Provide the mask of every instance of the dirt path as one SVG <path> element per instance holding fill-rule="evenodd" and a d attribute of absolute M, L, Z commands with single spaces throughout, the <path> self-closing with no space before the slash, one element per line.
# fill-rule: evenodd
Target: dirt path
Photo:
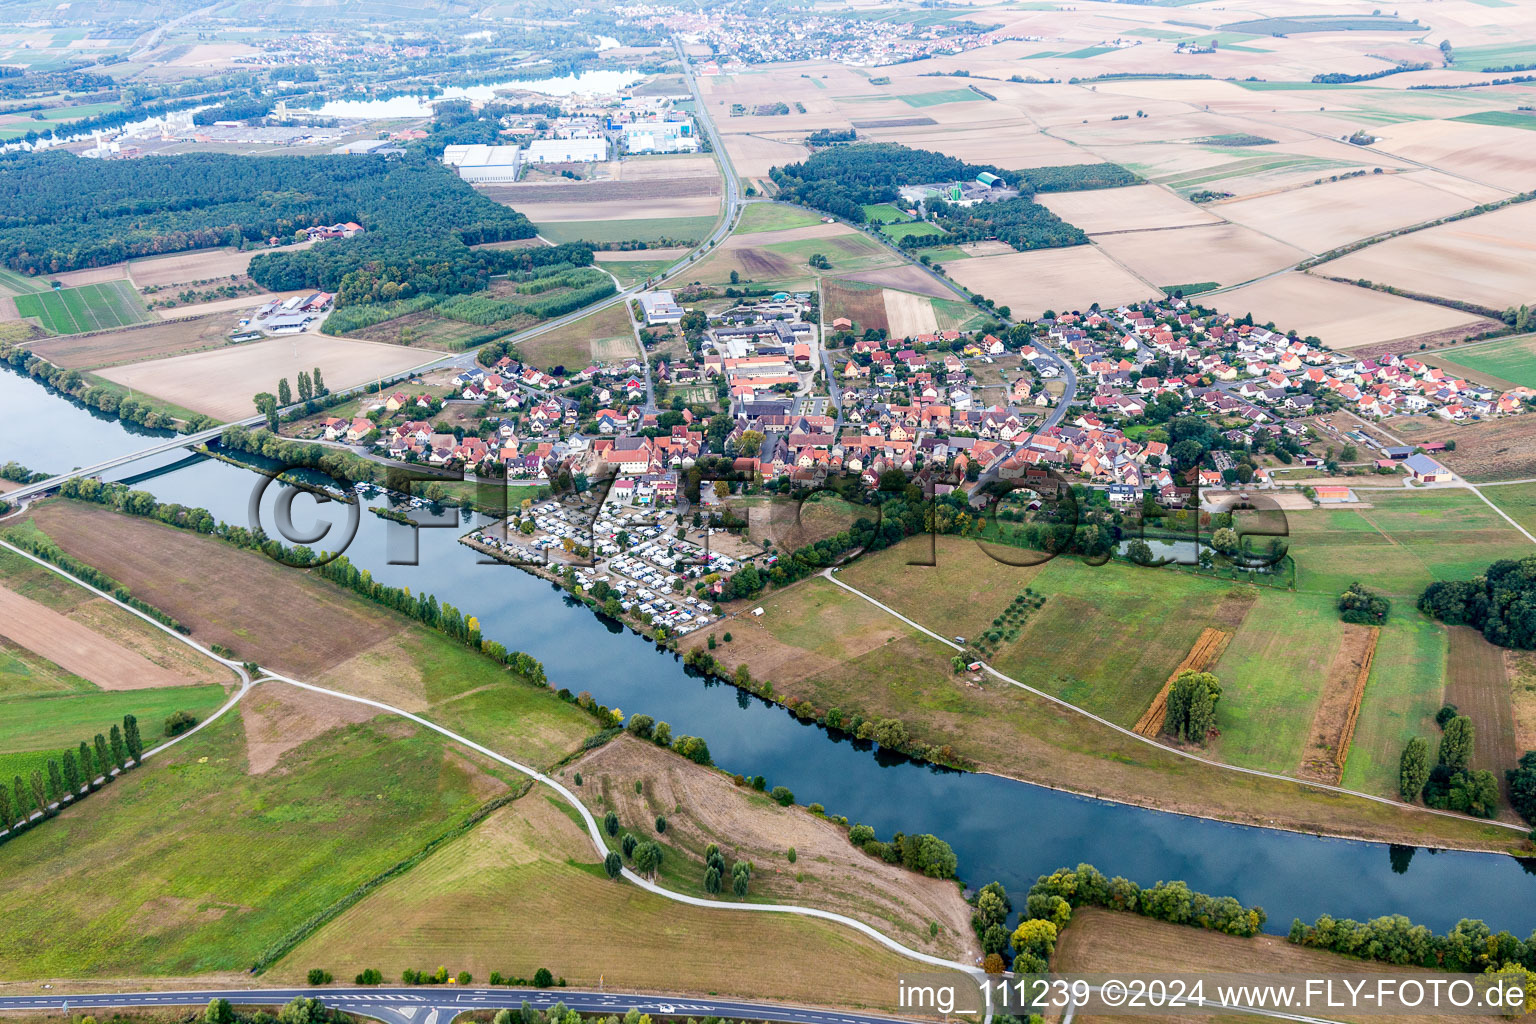
<path fill-rule="evenodd" d="M 188 685 L 196 681 L 156 665 L 149 660 L 53 610 L 4 588 L 0 588 L 0 634 L 58 665 L 62 668 L 107 690 L 119 690 Z"/>

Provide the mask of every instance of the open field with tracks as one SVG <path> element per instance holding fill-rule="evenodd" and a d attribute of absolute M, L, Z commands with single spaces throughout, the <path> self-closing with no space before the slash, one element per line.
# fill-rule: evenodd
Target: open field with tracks
<path fill-rule="evenodd" d="M 1485 640 L 1480 633 L 1463 626 L 1450 627 L 1450 654 L 1447 663 L 1446 702 L 1456 706 L 1459 713 L 1471 717 L 1475 726 L 1474 749 L 1471 768 L 1491 770 L 1503 785 L 1505 771 L 1514 767 L 1521 752 L 1517 747 L 1510 688 L 1503 650 Z"/>
<path fill-rule="evenodd" d="M 545 369 L 562 364 L 574 373 L 600 358 L 608 364 L 618 363 L 613 354 L 622 350 L 628 355 L 639 356 L 639 349 L 626 307 L 622 302 L 615 304 L 571 323 L 536 336 L 519 344 L 517 349 L 523 361 Z"/>
<path fill-rule="evenodd" d="M 1466 424 L 1452 424 L 1436 417 L 1395 418 L 1392 424 L 1392 432 L 1410 444 L 1455 440 L 1457 450 L 1438 453 L 1436 457 L 1455 472 L 1474 482 L 1536 477 L 1536 416 L 1525 414 Z"/>
<path fill-rule="evenodd" d="M 223 347 L 229 344 L 229 335 L 237 329 L 238 314 L 229 313 L 176 322 L 148 323 L 121 330 L 81 336 L 63 336 L 40 341 L 27 346 L 35 353 L 64 368 L 95 368 L 140 362 Z"/>
<path fill-rule="evenodd" d="M 300 337 L 271 339 L 218 350 L 171 357 L 102 371 L 101 377 L 181 406 L 226 421 L 253 415 L 252 396 L 259 391 L 275 392 L 279 378 L 287 377 L 292 382 L 300 371 L 320 367 L 327 384 L 335 391 L 431 361 L 436 352 L 311 334 Z"/>
<path fill-rule="evenodd" d="M 1205 304 L 1239 317 L 1252 312 L 1256 322 L 1270 322 L 1304 336 L 1316 336 L 1328 347 L 1345 350 L 1455 329 L 1470 334 L 1491 323 L 1478 315 L 1294 272 L 1207 297 Z"/>
<path fill-rule="evenodd" d="M 1132 276 L 1091 245 L 971 258 L 953 263 L 946 268 L 950 277 L 970 291 L 1010 307 L 1015 316 L 1039 317 L 1045 309 L 1065 310 L 1086 309 L 1095 302 L 1105 306 L 1155 297 L 1158 289 Z"/>

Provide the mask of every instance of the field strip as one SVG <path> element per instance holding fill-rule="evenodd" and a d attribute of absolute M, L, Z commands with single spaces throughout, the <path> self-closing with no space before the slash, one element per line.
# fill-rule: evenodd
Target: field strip
<path fill-rule="evenodd" d="M 1234 634 L 1230 632 L 1207 627 L 1202 632 L 1189 652 L 1171 674 L 1150 705 L 1133 727 L 1134 731 L 1148 738 L 1156 737 L 1161 731 L 1166 718 L 1167 697 L 1174 682 L 1185 671 L 1200 672 L 1220 658 Z"/>
<path fill-rule="evenodd" d="M 219 656 L 153 618 L 26 551 L 0 539 L 0 546 L 33 562 L 138 617 L 216 661 L 238 672 L 243 682 L 239 690 L 214 713 L 188 731 L 144 753 L 145 759 L 182 741 L 230 710 L 260 681 L 280 681 L 302 689 L 370 707 L 408 719 L 554 789 L 581 814 L 598 855 L 607 856 L 608 849 L 596 820 L 581 800 L 557 780 L 419 716 L 388 704 L 305 683 L 269 671 L 253 682 L 241 664 Z M 855 929 L 902 956 L 933 966 L 975 975 L 980 968 L 910 949 L 864 922 L 818 908 L 789 905 L 728 902 L 709 900 L 670 891 L 624 867 L 621 874 L 638 887 L 667 899 L 702 908 L 786 914 L 817 918 Z M 993 1018 L 989 1007 L 987 1022 Z"/>
<path fill-rule="evenodd" d="M 1500 826 L 1515 832 L 1528 832 L 1527 828 L 1494 819 L 1476 819 L 1454 812 L 1419 806 L 1342 787 L 1212 760 L 1183 750 L 1165 745 L 1106 719 L 1058 697 L 1035 688 L 1002 673 L 983 661 L 983 670 L 990 675 L 1059 706 L 1073 711 L 1125 736 L 1158 749 L 1214 768 L 1340 794 L 1411 811 Z M 872 597 L 837 579 L 832 568 L 820 573 L 824 578 L 869 602 L 929 637 L 958 652 L 964 650 L 961 646 L 914 621 Z"/>

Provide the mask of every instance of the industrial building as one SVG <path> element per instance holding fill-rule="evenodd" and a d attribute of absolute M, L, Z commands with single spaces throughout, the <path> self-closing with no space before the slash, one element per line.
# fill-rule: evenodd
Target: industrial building
<path fill-rule="evenodd" d="M 622 125 L 625 148 L 629 154 L 698 152 L 699 143 L 694 134 L 692 121 L 683 120 L 673 121 L 649 120 Z"/>
<path fill-rule="evenodd" d="M 678 306 L 671 291 L 660 290 L 641 293 L 637 298 L 641 304 L 645 319 L 647 325 L 679 323 L 685 312 L 682 307 Z"/>
<path fill-rule="evenodd" d="M 521 164 L 521 148 L 514 145 L 499 145 L 471 144 L 467 145 L 450 145 L 444 148 L 441 163 L 455 168 L 462 179 L 472 182 L 511 182 L 516 180 Z"/>
<path fill-rule="evenodd" d="M 587 163 L 607 161 L 608 157 L 608 140 L 601 136 L 564 139 L 544 139 L 533 141 L 527 146 L 523 159 L 530 164 Z"/>

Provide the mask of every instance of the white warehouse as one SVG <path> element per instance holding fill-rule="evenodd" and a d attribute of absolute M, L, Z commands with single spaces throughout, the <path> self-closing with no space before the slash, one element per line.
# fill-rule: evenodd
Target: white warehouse
<path fill-rule="evenodd" d="M 660 121 L 638 122 L 624 125 L 623 129 L 626 151 L 631 154 L 697 152 L 699 148 L 698 139 L 694 136 L 692 121 Z"/>
<path fill-rule="evenodd" d="M 441 162 L 456 169 L 462 179 L 472 182 L 511 182 L 516 180 L 520 166 L 520 147 L 513 145 L 496 145 L 473 144 L 469 145 L 452 145 L 445 147 Z"/>
<path fill-rule="evenodd" d="M 591 136 L 566 139 L 544 139 L 531 142 L 527 147 L 524 159 L 529 164 L 579 163 L 601 162 L 608 160 L 608 140 L 601 136 Z"/>

